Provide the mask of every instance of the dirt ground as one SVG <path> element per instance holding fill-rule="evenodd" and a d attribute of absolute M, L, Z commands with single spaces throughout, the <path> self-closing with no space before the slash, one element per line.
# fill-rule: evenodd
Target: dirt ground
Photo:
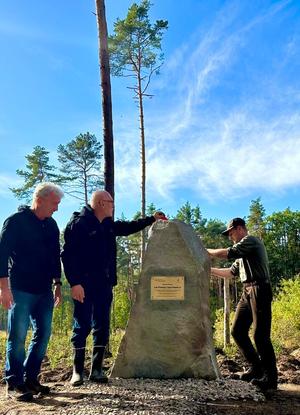
<path fill-rule="evenodd" d="M 265 415 L 300 415 L 300 385 L 290 384 L 280 384 L 277 391 L 270 392 L 265 394 L 267 400 L 263 402 L 244 401 L 234 402 L 236 403 L 228 402 L 207 403 L 207 406 L 212 408 L 212 412 L 208 412 L 208 414 L 225 415 Z"/>
<path fill-rule="evenodd" d="M 277 362 L 279 378 L 278 391 L 269 391 L 265 393 L 266 400 L 263 402 L 238 402 L 230 406 L 227 406 L 221 402 L 216 403 L 216 415 L 227 414 L 235 415 L 240 414 L 246 415 L 250 414 L 261 415 L 300 415 L 300 349 L 296 349 L 292 354 L 288 352 L 284 353 L 278 358 Z M 225 377 L 235 378 L 243 369 L 243 361 L 238 359 L 233 360 L 225 358 L 222 354 L 218 354 L 218 361 L 222 375 Z"/>
<path fill-rule="evenodd" d="M 197 402 L 197 408 L 194 402 L 190 402 L 192 414 L 218 415 L 300 415 L 300 356 L 296 354 L 296 356 L 287 353 L 278 359 L 279 377 L 279 387 L 277 391 L 270 391 L 265 394 L 265 401 L 259 402 L 241 399 L 242 400 L 236 400 Z M 5 384 L 0 385 L 0 415 L 21 415 L 79 413 L 85 413 L 76 411 L 76 404 L 80 405 L 83 400 L 92 400 L 94 393 L 92 389 L 81 389 L 70 388 L 68 382 L 70 374 L 70 369 L 64 369 L 53 371 L 47 370 L 44 367 L 42 380 L 52 387 L 52 393 L 48 396 L 35 399 L 34 403 L 18 403 L 10 401 L 5 398 Z M 242 369 L 242 361 L 235 361 L 228 359 L 221 355 L 217 355 L 221 371 L 224 378 L 235 378 Z M 95 407 L 94 415 L 106 413 L 119 414 L 115 410 L 102 412 Z M 127 413 L 140 415 L 145 412 L 131 411 Z M 181 411 L 177 415 L 184 415 Z M 162 411 L 161 415 L 168 414 Z M 69 412 L 73 408 L 75 412 Z M 151 410 L 148 415 L 152 415 Z"/>

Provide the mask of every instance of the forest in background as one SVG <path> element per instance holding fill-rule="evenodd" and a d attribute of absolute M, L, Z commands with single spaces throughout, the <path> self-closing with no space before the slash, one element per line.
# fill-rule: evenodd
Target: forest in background
<path fill-rule="evenodd" d="M 269 255 L 271 276 L 275 297 L 273 305 L 273 339 L 277 352 L 286 347 L 295 347 L 299 345 L 300 331 L 299 281 L 300 213 L 289 209 L 266 216 L 264 208 L 259 198 L 251 202 L 247 219 L 249 232 L 264 240 Z M 151 204 L 145 213 L 146 203 L 145 140 L 143 98 L 152 97 L 147 90 L 152 75 L 158 74 L 164 57 L 161 51 L 162 36 L 168 25 L 168 21 L 160 20 L 151 25 L 148 14 L 151 3 L 147 0 L 142 0 L 140 6 L 134 4 L 130 7 L 126 19 L 115 21 L 114 34 L 110 36 L 108 42 L 112 74 L 116 76 L 126 76 L 126 70 L 133 74 L 133 85 L 129 87 L 133 92 L 133 99 L 138 99 L 140 130 L 141 165 L 142 169 L 141 180 L 142 195 L 141 200 L 141 214 L 137 213 L 136 218 L 154 212 L 158 207 Z M 24 185 L 10 189 L 17 198 L 29 201 L 34 187 L 42 181 L 52 181 L 63 186 L 65 193 L 71 195 L 83 203 L 88 202 L 88 195 L 95 189 L 107 184 L 107 169 L 103 178 L 100 163 L 102 146 L 93 134 L 87 132 L 77 136 L 67 144 L 59 146 L 57 150 L 58 162 L 55 166 L 49 163 L 49 152 L 44 147 L 36 146 L 31 154 L 26 156 L 27 163 L 26 170 L 17 169 L 17 175 L 24 180 Z M 114 298 L 111 315 L 111 335 L 110 348 L 114 354 L 126 325 L 133 302 L 140 274 L 143 245 L 141 247 L 140 235 L 133 235 L 127 238 L 118 238 L 118 278 L 119 282 L 114 291 Z M 65 358 L 70 365 L 72 355 L 70 343 L 70 334 L 72 322 L 72 303 L 68 286 L 64 279 L 63 288 L 63 305 L 54 311 L 53 333 L 48 352 L 48 356 L 53 366 L 61 364 Z M 191 225 L 206 247 L 215 248 L 228 246 L 229 241 L 220 235 L 227 225 L 220 220 L 203 218 L 199 206 L 192 207 L 188 202 L 178 210 L 175 217 Z M 221 280 L 212 280 L 210 290 L 212 322 L 216 346 L 222 346 L 223 329 L 222 325 L 223 301 L 223 288 Z M 0 359 L 4 357 L 4 351 L 6 320 L 6 312 L 1 308 L 0 315 L 0 323 L 3 334 L 0 338 Z M 231 308 L 234 309 L 241 287 L 238 281 L 233 280 L 230 287 L 231 297 Z M 102 26 L 106 29 L 105 14 L 99 12 L 104 9 L 104 2 L 97 1 L 97 15 L 102 17 Z M 113 170 L 113 152 L 105 155 L 105 169 L 109 164 Z M 104 132 L 107 132 L 107 111 L 103 106 Z M 104 133 L 104 148 L 109 141 L 113 142 L 112 132 L 107 138 Z M 229 263 L 219 261 L 218 265 L 225 266 Z M 99 40 L 101 36 L 101 25 L 99 25 Z M 124 47 L 129 41 L 131 48 Z M 127 57 L 128 49 L 132 54 Z M 134 56 L 138 56 L 138 60 L 134 61 Z"/>
<path fill-rule="evenodd" d="M 297 348 L 300 342 L 300 237 L 300 211 L 293 212 L 289 209 L 266 216 L 262 202 L 259 198 L 252 201 L 249 207 L 249 215 L 246 219 L 249 232 L 263 239 L 268 252 L 271 276 L 274 293 L 272 335 L 277 354 L 286 349 Z M 131 308 L 134 302 L 136 290 L 140 275 L 141 263 L 140 265 L 141 251 L 140 234 L 134 234 L 127 237 L 117 237 L 118 251 L 117 261 L 118 277 L 118 284 L 114 290 L 114 297 L 111 313 L 111 328 L 110 351 L 115 355 L 127 323 Z M 52 335 L 48 350 L 48 357 L 52 367 L 64 365 L 71 365 L 72 351 L 70 341 L 72 322 L 72 310 L 73 306 L 68 285 L 63 276 L 63 304 L 55 310 L 54 314 Z M 179 219 L 192 226 L 206 248 L 229 247 L 229 240 L 220 234 L 226 228 L 226 224 L 220 220 L 203 218 L 199 206 L 194 207 L 187 201 L 183 206 L 179 208 L 175 217 L 170 219 Z M 223 348 L 223 281 L 219 279 L 212 279 L 210 289 L 211 316 L 215 343 L 216 348 Z M 2 333 L 0 337 L 0 358 L 3 362 L 5 350 L 6 310 L 0 309 L 0 321 Z M 232 314 L 240 294 L 241 286 L 238 280 L 232 280 L 230 286 Z M 147 214 L 151 214 L 158 208 L 151 204 L 147 210 Z M 226 348 L 228 353 L 236 352 L 234 345 Z M 228 262 L 218 260 L 218 266 L 228 266 Z M 133 219 L 138 218 L 141 213 L 137 213 Z M 124 216 L 120 219 L 126 220 Z"/>

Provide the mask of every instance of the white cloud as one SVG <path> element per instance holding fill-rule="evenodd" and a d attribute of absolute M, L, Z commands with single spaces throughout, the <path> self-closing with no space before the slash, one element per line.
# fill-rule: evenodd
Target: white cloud
<path fill-rule="evenodd" d="M 172 192 L 177 188 L 189 188 L 207 199 L 234 198 L 238 196 L 240 191 L 246 193 L 252 189 L 262 189 L 273 192 L 292 186 L 300 185 L 299 167 L 300 163 L 300 113 L 295 115 L 293 120 L 289 117 L 270 122 L 251 120 L 251 115 L 244 113 L 231 115 L 220 124 L 219 131 L 215 130 L 208 136 L 198 135 L 193 138 L 193 143 L 188 142 L 169 152 L 158 152 L 148 159 L 147 167 L 148 187 L 149 192 L 157 191 L 162 197 L 172 198 Z M 120 188 L 128 192 L 137 194 L 139 190 L 140 172 L 136 163 L 132 163 L 129 158 L 118 171 L 117 175 Z M 241 134 L 245 119 L 247 123 L 247 129 Z M 289 130 L 294 132 L 290 135 L 286 135 Z"/>
<path fill-rule="evenodd" d="M 300 162 L 300 113 L 294 104 L 297 100 L 297 94 L 286 94 L 276 83 L 275 74 L 267 74 L 270 81 L 261 92 L 253 88 L 253 94 L 240 101 L 239 105 L 228 107 L 225 114 L 218 110 L 206 109 L 206 105 L 210 103 L 210 93 L 221 81 L 223 75 L 239 58 L 240 49 L 247 46 L 247 35 L 260 25 L 264 24 L 289 4 L 291 0 L 284 0 L 239 25 L 234 19 L 239 17 L 238 3 L 232 3 L 221 12 L 208 33 L 196 42 L 194 36 L 190 44 L 183 45 L 175 54 L 167 68 L 166 79 L 175 80 L 170 87 L 175 93 L 172 101 L 165 104 L 166 109 L 157 116 L 157 107 L 154 116 L 148 118 L 147 153 L 147 185 L 148 193 L 157 192 L 165 199 L 175 198 L 176 190 L 187 188 L 204 198 L 218 200 L 244 196 L 254 189 L 272 192 L 278 192 L 300 184 L 299 166 Z M 137 196 L 139 192 L 140 173 L 137 149 L 130 144 L 129 136 L 134 134 L 130 129 L 125 135 L 123 151 L 117 153 L 120 160 L 116 183 L 120 190 Z M 273 102 L 280 103 L 280 109 L 272 112 L 272 102 L 268 102 L 271 95 Z M 167 88 L 167 82 L 161 82 L 158 86 Z M 292 45 L 288 45 L 287 51 L 290 55 Z"/>
<path fill-rule="evenodd" d="M 14 176 L 13 176 L 6 174 L 0 173 L 0 195 L 3 197 L 11 198 L 12 194 L 9 188 L 19 186 L 21 182 L 20 179 L 19 179 Z"/>

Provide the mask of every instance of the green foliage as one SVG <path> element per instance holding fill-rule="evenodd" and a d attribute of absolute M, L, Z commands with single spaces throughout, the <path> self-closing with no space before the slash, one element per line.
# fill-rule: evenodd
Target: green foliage
<path fill-rule="evenodd" d="M 101 161 L 102 156 L 101 151 L 102 145 L 98 142 L 96 137 L 88 132 L 87 133 L 78 135 L 77 137 L 65 145 L 59 145 L 58 150 L 58 160 L 60 164 L 60 171 L 68 177 L 67 189 L 67 193 L 80 200 L 85 203 L 87 203 L 89 194 L 103 185 L 103 178 L 100 173 Z"/>
<path fill-rule="evenodd" d="M 230 244 L 229 240 L 222 235 L 222 231 L 226 230 L 226 224 L 220 220 L 214 219 L 209 219 L 203 218 L 199 205 L 197 205 L 194 208 L 188 201 L 177 211 L 176 218 L 188 224 L 192 225 L 195 231 L 200 238 L 204 246 L 208 248 L 213 248 L 228 247 Z M 215 260 L 214 266 L 220 265 L 220 263 L 224 265 L 229 266 L 227 261 L 221 260 Z"/>
<path fill-rule="evenodd" d="M 121 329 L 125 329 L 128 319 L 130 311 L 131 305 L 129 289 L 128 285 L 125 280 L 120 279 L 118 285 L 114 289 L 114 295 L 111 320 L 111 326 L 112 330 Z"/>
<path fill-rule="evenodd" d="M 188 201 L 177 211 L 176 218 L 188 224 L 192 225 L 196 232 L 200 234 L 202 234 L 205 228 L 205 227 L 207 220 L 203 218 L 202 217 L 199 205 L 197 205 L 194 209 L 191 205 Z"/>
<path fill-rule="evenodd" d="M 220 248 L 220 247 L 224 248 L 229 247 L 230 243 L 229 239 L 223 236 L 222 233 L 226 228 L 226 227 L 225 223 L 219 220 L 215 219 L 210 219 L 206 221 L 206 225 L 205 227 L 200 234 L 202 242 L 203 242 L 204 246 L 211 248 Z"/>
<path fill-rule="evenodd" d="M 268 253 L 271 280 L 275 288 L 283 278 L 291 278 L 300 271 L 300 211 L 293 212 L 288 208 L 283 211 L 277 212 L 265 217 L 265 208 L 261 202 L 261 198 L 257 198 L 256 200 L 252 200 L 249 210 L 249 214 L 247 224 L 248 229 L 251 234 L 263 239 L 265 245 Z"/>
<path fill-rule="evenodd" d="M 111 71 L 113 75 L 118 76 L 132 75 L 132 71 L 139 77 L 142 82 L 145 81 L 145 86 L 142 93 L 146 90 L 153 72 L 157 72 L 159 67 L 158 62 L 161 62 L 163 58 L 162 54 L 157 55 L 156 51 L 160 51 L 163 32 L 168 26 L 168 22 L 164 20 L 158 20 L 152 25 L 150 22 L 148 14 L 151 5 L 149 0 L 142 0 L 140 5 L 134 3 L 129 9 L 125 20 L 117 19 L 114 25 L 114 35 L 108 37 L 108 42 Z M 138 87 L 134 86 L 132 89 L 137 92 Z M 143 68 L 143 76 L 140 75 Z M 148 73 L 144 72 L 148 69 Z"/>
<path fill-rule="evenodd" d="M 215 312 L 215 321 L 213 325 L 213 335 L 215 347 L 219 349 L 223 349 L 224 347 L 224 313 L 223 309 L 217 309 Z M 237 348 L 233 341 L 231 339 L 231 343 L 229 347 L 228 345 L 225 351 L 227 353 L 225 354 L 233 355 L 237 353 Z M 230 325 L 232 322 L 234 317 L 234 313 L 233 310 L 230 314 Z"/>
<path fill-rule="evenodd" d="M 110 350 L 114 359 L 115 359 L 120 345 L 122 339 L 124 334 L 125 334 L 125 330 L 121 329 L 117 329 L 113 331 L 112 330 L 110 337 Z"/>
<path fill-rule="evenodd" d="M 249 215 L 247 221 L 247 227 L 250 233 L 255 236 L 259 237 L 262 240 L 265 234 L 265 225 L 264 221 L 265 215 L 265 209 L 262 204 L 261 202 L 261 198 L 257 198 L 256 200 L 252 200 L 249 209 Z"/>
<path fill-rule="evenodd" d="M 273 281 L 278 283 L 276 298 L 273 303 L 272 338 L 276 350 L 298 347 L 300 340 L 300 277 L 291 278 L 293 270 L 299 269 L 299 237 L 300 221 L 299 212 L 293 212 L 287 209 L 285 211 L 275 213 L 264 219 L 263 225 L 265 229 L 264 240 L 269 256 Z M 114 355 L 119 345 L 126 326 L 132 304 L 135 298 L 135 291 L 140 273 L 140 234 L 134 234 L 127 237 L 117 237 L 118 251 L 117 265 L 119 283 L 115 288 L 111 319 L 111 329 L 110 348 Z M 72 347 L 70 341 L 71 335 L 73 303 L 71 299 L 69 288 L 64 279 L 63 286 L 63 304 L 54 311 L 52 335 L 47 354 L 52 367 L 72 364 Z M 202 217 L 199 206 L 193 207 L 188 202 L 178 210 L 178 217 L 191 224 L 200 236 L 205 246 L 214 248 L 229 246 L 229 241 L 220 234 L 225 228 L 225 223 L 216 219 L 206 219 Z M 215 345 L 219 348 L 223 348 L 223 330 L 224 326 L 222 304 L 221 287 L 216 287 L 213 282 L 211 286 L 211 317 L 213 322 Z M 3 331 L 0 341 L 0 357 L 2 364 L 5 353 L 5 340 L 6 318 L 7 312 L 0 308 L 0 327 Z M 254 225 L 263 216 L 264 210 L 259 198 L 252 202 L 252 217 Z M 235 354 L 237 350 L 233 342 L 225 351 L 229 355 Z M 151 203 L 148 208 L 149 215 L 157 208 Z M 89 336 L 88 345 L 89 351 L 91 348 L 91 336 Z M 136 219 L 140 217 L 139 211 L 134 218 Z M 234 316 L 231 312 L 231 321 Z"/>
<path fill-rule="evenodd" d="M 60 164 L 60 174 L 54 173 L 55 167 L 49 164 L 49 152 L 44 147 L 36 146 L 31 154 L 25 156 L 28 162 L 25 170 L 18 169 L 17 174 L 24 179 L 24 184 L 20 187 L 10 189 L 17 198 L 23 199 L 27 202 L 30 200 L 34 189 L 39 182 L 50 181 L 65 187 L 65 192 L 86 203 L 88 202 L 88 195 L 93 191 L 103 186 L 103 178 L 100 172 L 102 152 L 101 151 L 102 146 L 97 140 L 95 136 L 87 132 L 87 133 L 78 135 L 75 139 L 65 145 L 59 145 L 58 150 L 58 160 Z"/>
<path fill-rule="evenodd" d="M 63 280 L 62 293 L 63 302 L 57 307 L 55 307 L 53 315 L 52 329 L 52 333 L 56 333 L 60 335 L 68 334 L 72 326 L 73 318 L 72 320 L 73 310 L 73 301 L 71 297 L 70 289 L 66 281 L 67 280 Z"/>
<path fill-rule="evenodd" d="M 71 339 L 71 333 L 70 327 L 69 330 L 62 333 L 53 332 L 50 339 L 47 351 L 47 357 L 51 368 L 64 367 L 72 367 L 73 349 L 70 339 Z"/>
<path fill-rule="evenodd" d="M 27 161 L 26 168 L 28 170 L 23 170 L 19 169 L 16 171 L 17 175 L 23 178 L 24 182 L 23 186 L 16 188 L 9 188 L 18 199 L 23 199 L 27 202 L 30 200 L 34 189 L 40 182 L 48 181 L 53 182 L 57 184 L 61 184 L 64 182 L 64 178 L 54 173 L 55 167 L 49 164 L 49 152 L 43 147 L 39 146 L 35 146 L 32 153 L 25 156 Z"/>
<path fill-rule="evenodd" d="M 210 306 L 211 316 L 210 314 L 212 324 L 214 328 L 214 325 L 217 318 L 217 314 L 218 306 L 219 301 L 216 294 L 216 290 L 214 290 L 211 286 L 210 291 Z"/>
<path fill-rule="evenodd" d="M 294 349 L 299 347 L 300 339 L 300 274 L 294 278 L 287 280 L 282 280 L 280 287 L 272 305 L 272 341 L 275 349 L 278 353 L 283 349 Z M 224 320 L 223 322 L 224 314 L 223 309 L 215 309 L 215 320 L 213 325 L 214 331 L 214 341 L 217 348 L 223 349 L 224 339 L 223 341 Z M 226 354 L 236 353 L 237 349 L 233 341 L 231 347 L 225 350 Z M 230 317 L 230 321 L 232 324 L 234 312 L 231 312 Z"/>
<path fill-rule="evenodd" d="M 273 284 L 276 286 L 283 278 L 291 278 L 300 271 L 300 212 L 298 211 L 293 212 L 289 208 L 283 211 L 274 213 L 266 218 L 265 223 L 266 233 L 264 237 L 264 242 L 266 246 L 269 258 L 270 271 Z"/>
<path fill-rule="evenodd" d="M 4 366 L 5 359 L 6 341 L 6 331 L 1 330 L 0 333 L 0 364 L 3 369 Z"/>
<path fill-rule="evenodd" d="M 126 275 L 128 280 L 128 285 L 126 289 L 130 291 L 134 289 L 128 287 L 130 286 L 132 287 L 135 282 L 138 281 L 140 273 L 141 261 L 141 232 L 124 237 L 117 237 L 117 246 L 118 250 L 117 259 L 117 266 L 119 278 L 120 280 L 120 274 L 124 279 Z M 151 204 L 147 206 L 147 210 L 146 214 L 150 216 L 156 211 L 158 210 L 152 202 Z M 139 211 L 134 215 L 133 220 L 137 220 L 141 218 L 141 212 Z M 120 220 L 126 220 L 123 214 Z M 146 229 L 146 236 L 147 234 L 147 228 Z"/>
<path fill-rule="evenodd" d="M 128 282 L 128 285 L 133 286 L 134 282 L 138 280 L 140 273 L 141 244 L 141 237 L 140 233 L 136 233 L 125 237 L 117 237 L 117 267 L 119 278 L 127 278 Z"/>
<path fill-rule="evenodd" d="M 149 216 L 153 215 L 156 211 L 160 210 L 161 209 L 157 209 L 153 203 L 150 203 L 150 205 L 148 205 L 146 211 L 146 215 Z"/>
<path fill-rule="evenodd" d="M 147 207 L 145 212 L 147 216 L 151 216 L 152 215 L 157 211 L 161 211 L 161 209 L 156 207 L 154 203 L 150 203 Z M 142 218 L 142 216 L 141 211 L 137 211 L 134 215 L 132 219 L 133 220 L 137 220 L 141 218 Z M 124 218 L 122 218 L 122 220 L 127 220 Z"/>
<path fill-rule="evenodd" d="M 273 314 L 272 333 L 273 340 L 277 347 L 288 348 L 295 348 L 299 347 L 300 341 L 300 274 L 293 279 L 282 280 L 280 289 L 274 301 L 272 310 Z"/>
<path fill-rule="evenodd" d="M 214 219 L 209 219 L 203 218 L 199 205 L 196 205 L 194 208 L 188 201 L 180 208 L 179 208 L 175 217 L 175 218 L 183 221 L 188 224 L 192 225 L 196 233 L 200 236 L 203 243 L 205 247 L 214 248 L 225 247 L 229 246 L 229 240 L 223 237 L 222 233 L 226 228 L 226 224 L 220 220 Z"/>

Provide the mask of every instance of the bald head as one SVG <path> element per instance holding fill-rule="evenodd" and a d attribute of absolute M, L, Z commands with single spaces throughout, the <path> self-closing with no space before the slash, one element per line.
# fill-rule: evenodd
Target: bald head
<path fill-rule="evenodd" d="M 106 191 L 102 191 L 98 190 L 99 191 L 95 191 L 91 196 L 90 204 L 93 209 L 97 206 L 98 202 L 108 199 L 106 200 L 113 200 L 110 194 Z"/>
<path fill-rule="evenodd" d="M 91 197 L 90 204 L 97 218 L 101 221 L 106 217 L 113 217 L 114 202 L 112 197 L 109 192 L 100 190 L 98 190 L 93 193 Z"/>

